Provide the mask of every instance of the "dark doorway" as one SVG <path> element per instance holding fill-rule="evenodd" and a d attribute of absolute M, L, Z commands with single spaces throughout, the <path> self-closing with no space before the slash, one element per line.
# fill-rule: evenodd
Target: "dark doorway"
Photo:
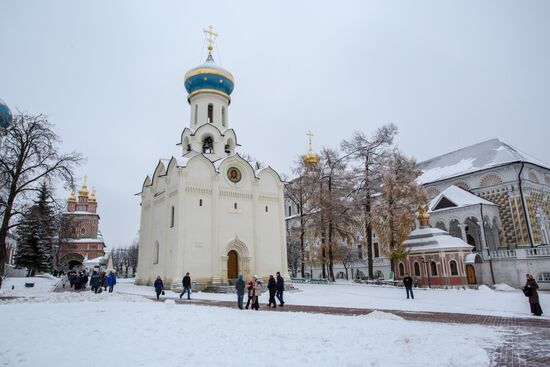
<path fill-rule="evenodd" d="M 237 279 L 238 275 L 238 255 L 235 250 L 231 250 L 228 254 L 228 262 L 227 266 L 228 272 L 227 277 L 228 275 L 228 280 L 232 280 Z"/>

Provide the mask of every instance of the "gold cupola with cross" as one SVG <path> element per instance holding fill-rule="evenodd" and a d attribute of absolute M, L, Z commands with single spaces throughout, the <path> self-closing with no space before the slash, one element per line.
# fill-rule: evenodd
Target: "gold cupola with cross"
<path fill-rule="evenodd" d="M 312 142 L 312 138 L 313 134 L 309 130 L 307 134 L 309 140 L 308 145 L 308 151 L 303 157 L 303 162 L 308 166 L 315 166 L 319 164 L 320 160 L 320 156 L 313 151 Z"/>

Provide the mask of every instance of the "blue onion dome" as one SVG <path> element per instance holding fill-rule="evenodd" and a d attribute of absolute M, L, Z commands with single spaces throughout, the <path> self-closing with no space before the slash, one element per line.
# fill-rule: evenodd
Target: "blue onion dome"
<path fill-rule="evenodd" d="M 6 104 L 0 99 L 0 128 L 7 128 L 12 122 L 12 114 L 10 110 Z"/>
<path fill-rule="evenodd" d="M 227 97 L 231 94 L 234 88 L 234 79 L 231 73 L 219 66 L 215 64 L 214 59 L 210 53 L 204 64 L 198 66 L 188 71 L 185 75 L 185 86 L 190 98 L 195 95 L 201 93 L 214 93 L 221 94 Z"/>

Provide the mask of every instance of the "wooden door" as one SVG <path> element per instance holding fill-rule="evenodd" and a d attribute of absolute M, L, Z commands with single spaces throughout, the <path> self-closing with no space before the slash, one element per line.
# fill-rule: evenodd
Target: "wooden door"
<path fill-rule="evenodd" d="M 467 274 L 468 284 L 477 284 L 476 276 L 474 267 L 472 267 L 474 266 L 469 264 L 467 265 L 466 266 L 466 270 Z"/>
<path fill-rule="evenodd" d="M 227 265 L 228 273 L 227 275 L 228 279 L 236 279 L 238 276 L 238 254 L 233 250 L 228 253 L 228 263 Z"/>

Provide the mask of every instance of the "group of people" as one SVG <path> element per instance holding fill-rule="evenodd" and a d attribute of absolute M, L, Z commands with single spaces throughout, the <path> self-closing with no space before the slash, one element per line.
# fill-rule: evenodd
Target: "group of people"
<path fill-rule="evenodd" d="M 87 288 L 88 280 L 92 291 L 97 294 L 102 292 L 103 288 L 106 292 L 108 288 L 111 294 L 116 284 L 116 274 L 112 271 L 107 275 L 105 271 L 100 273 L 94 270 L 90 276 L 90 278 L 85 270 L 79 272 L 72 270 L 66 274 L 61 271 L 61 277 L 62 287 L 64 288 L 67 283 L 77 291 L 86 290 Z"/>
<path fill-rule="evenodd" d="M 237 305 L 239 309 L 249 309 L 249 307 L 254 310 L 259 310 L 259 297 L 263 290 L 263 285 L 261 279 L 256 275 L 254 276 L 254 280 L 250 280 L 246 288 L 248 297 L 246 306 L 243 308 L 243 302 L 245 290 L 245 282 L 241 273 L 239 276 L 235 286 L 237 293 Z M 284 280 L 278 271 L 276 274 L 276 278 L 272 275 L 269 276 L 268 284 L 267 286 L 269 293 L 268 307 L 275 308 L 277 307 L 275 296 L 279 301 L 279 305 L 280 307 L 284 306 L 283 294 L 284 290 Z"/>
<path fill-rule="evenodd" d="M 263 291 L 263 285 L 261 279 L 255 274 L 254 279 L 249 281 L 247 287 L 242 274 L 239 274 L 235 286 L 237 297 L 237 307 L 240 309 L 248 309 L 259 310 L 259 297 Z M 268 307 L 275 308 L 277 307 L 276 297 L 278 299 L 280 308 L 284 306 L 283 291 L 284 293 L 284 280 L 279 271 L 276 274 L 276 278 L 270 274 L 267 286 L 269 293 L 269 300 Z M 191 299 L 192 285 L 190 274 L 188 271 L 182 280 L 183 291 L 180 294 L 180 300 L 186 293 L 187 299 Z M 158 275 L 153 285 L 155 290 L 157 300 L 159 300 L 165 289 L 163 281 Z M 247 291 L 248 297 L 246 307 L 243 306 L 245 290 Z"/>

